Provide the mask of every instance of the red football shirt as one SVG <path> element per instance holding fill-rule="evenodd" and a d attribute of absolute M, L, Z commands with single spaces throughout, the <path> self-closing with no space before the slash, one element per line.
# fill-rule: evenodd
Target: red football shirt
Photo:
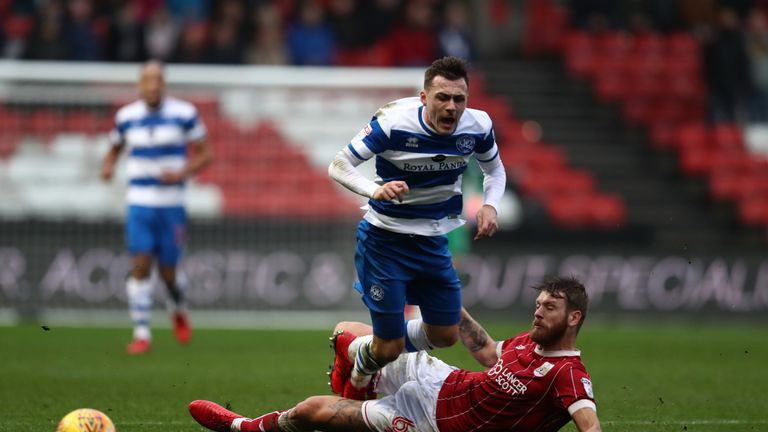
<path fill-rule="evenodd" d="M 573 412 L 585 407 L 595 408 L 590 378 L 580 359 L 579 351 L 560 351 L 546 352 L 530 339 L 527 332 L 501 343 L 501 353 L 496 365 L 482 372 L 472 372 L 464 370 L 456 370 L 447 377 L 441 388 L 436 405 L 436 422 L 440 432 L 495 431 L 557 431 L 569 421 Z"/>

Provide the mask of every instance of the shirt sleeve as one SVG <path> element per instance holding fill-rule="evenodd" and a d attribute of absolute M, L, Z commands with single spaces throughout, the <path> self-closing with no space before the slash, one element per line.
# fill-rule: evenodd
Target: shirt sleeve
<path fill-rule="evenodd" d="M 361 161 L 365 161 L 377 154 L 387 150 L 389 143 L 389 131 L 385 123 L 378 119 L 374 118 L 352 139 L 347 149 L 353 156 Z"/>
<path fill-rule="evenodd" d="M 495 137 L 495 133 L 493 127 L 490 127 L 489 131 L 485 137 L 477 145 L 475 149 L 476 157 L 480 162 L 486 162 L 491 160 L 495 157 L 498 157 L 498 148 L 496 144 Z"/>
<path fill-rule="evenodd" d="M 186 132 L 186 137 L 189 142 L 196 141 L 206 138 L 207 131 L 205 126 L 196 109 L 193 109 L 192 116 L 184 123 L 184 128 Z"/>
<path fill-rule="evenodd" d="M 363 176 L 356 168 L 362 161 L 358 159 L 350 153 L 349 149 L 342 149 L 336 156 L 330 165 L 328 171 L 330 177 L 348 189 L 364 197 L 372 198 L 374 193 L 379 185 Z"/>
<path fill-rule="evenodd" d="M 589 376 L 583 368 L 573 364 L 565 365 L 555 378 L 554 387 L 554 391 L 555 405 L 568 410 L 571 415 L 575 412 L 582 408 L 590 408 L 596 411 L 596 406 L 593 393 L 592 384 Z"/>
<path fill-rule="evenodd" d="M 115 117 L 113 126 L 108 135 L 109 143 L 113 146 L 122 146 L 125 142 L 125 131 L 127 127 L 126 121 L 121 123 L 118 114 Z"/>

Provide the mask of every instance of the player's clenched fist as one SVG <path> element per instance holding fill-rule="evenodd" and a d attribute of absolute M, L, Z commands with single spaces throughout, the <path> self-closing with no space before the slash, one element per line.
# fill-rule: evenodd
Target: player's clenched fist
<path fill-rule="evenodd" d="M 392 201 L 396 199 L 398 202 L 402 202 L 405 194 L 409 192 L 409 186 L 403 181 L 392 181 L 386 183 L 375 190 L 372 198 L 375 200 L 381 200 Z"/>
<path fill-rule="evenodd" d="M 483 205 L 476 215 L 477 228 L 477 232 L 474 238 L 475 240 L 492 237 L 498 230 L 497 215 L 495 208 L 489 205 Z"/>

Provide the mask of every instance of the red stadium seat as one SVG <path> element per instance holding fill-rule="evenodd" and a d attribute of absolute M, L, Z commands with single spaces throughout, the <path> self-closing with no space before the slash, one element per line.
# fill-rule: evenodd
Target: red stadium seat
<path fill-rule="evenodd" d="M 569 229 L 584 229 L 617 230 L 626 225 L 626 208 L 623 202 L 618 196 L 602 194 L 584 194 L 556 193 L 549 196 L 545 202 L 545 207 L 549 216 L 554 224 Z"/>
<path fill-rule="evenodd" d="M 665 48 L 665 40 L 660 34 L 653 32 L 644 32 L 635 36 L 633 49 L 635 54 L 640 57 L 661 55 Z"/>
<path fill-rule="evenodd" d="M 544 205 L 551 222 L 555 225 L 563 228 L 572 229 L 583 229 L 588 227 L 590 223 L 590 219 L 588 205 L 589 200 L 587 195 L 556 194 L 545 201 Z"/>
<path fill-rule="evenodd" d="M 738 210 L 739 218 L 743 224 L 753 227 L 764 227 L 768 226 L 768 199 L 762 197 L 757 198 L 747 198 L 738 202 Z"/>
<path fill-rule="evenodd" d="M 551 196 L 557 196 L 561 194 L 566 194 L 574 196 L 585 195 L 589 195 L 595 193 L 596 182 L 593 176 L 589 172 L 581 170 L 550 170 L 536 172 L 532 171 L 523 176 L 520 180 L 519 185 L 522 192 L 526 195 L 542 199 L 546 199 Z"/>
<path fill-rule="evenodd" d="M 31 133 L 37 134 L 43 136 L 50 136 L 61 131 L 64 127 L 64 118 L 61 113 L 53 109 L 41 108 L 31 113 L 28 125 Z"/>
<path fill-rule="evenodd" d="M 684 147 L 680 149 L 679 158 L 680 169 L 687 175 L 692 176 L 707 176 L 712 172 L 717 162 L 718 152 L 714 149 L 706 147 L 699 148 L 695 147 Z"/>
<path fill-rule="evenodd" d="M 3 26 L 5 35 L 9 38 L 26 40 L 30 33 L 34 24 L 32 17 L 25 15 L 11 15 L 4 19 Z"/>
<path fill-rule="evenodd" d="M 678 129 L 676 143 L 677 148 L 689 147 L 698 148 L 712 147 L 711 135 L 708 126 L 703 123 L 694 122 L 685 124 Z"/>
<path fill-rule="evenodd" d="M 743 138 L 741 129 L 738 125 L 730 124 L 718 124 L 714 126 L 712 133 L 715 145 L 720 148 L 743 148 Z"/>
<path fill-rule="evenodd" d="M 68 113 L 64 118 L 63 130 L 70 132 L 91 133 L 105 133 L 110 130 L 112 121 L 105 115 L 98 114 L 92 111 L 76 110 Z"/>
<path fill-rule="evenodd" d="M 27 119 L 24 115 L 17 111 L 3 108 L 0 108 L 0 134 L 4 134 L 11 133 L 11 134 L 20 133 L 25 131 Z"/>
<path fill-rule="evenodd" d="M 674 148 L 674 145 L 677 134 L 678 127 L 677 124 L 672 122 L 662 121 L 663 122 L 658 122 L 651 125 L 650 135 L 652 147 L 659 150 L 666 150 Z"/>
<path fill-rule="evenodd" d="M 18 146 L 21 139 L 22 139 L 22 134 L 16 133 L 0 132 L 0 159 L 5 159 L 9 156 L 13 154 Z"/>
<path fill-rule="evenodd" d="M 704 85 L 699 78 L 678 75 L 664 77 L 662 92 L 667 95 L 678 99 L 687 100 L 693 100 L 699 103 L 703 102 L 705 91 Z"/>
<path fill-rule="evenodd" d="M 499 145 L 505 148 L 512 147 L 523 147 L 537 144 L 541 137 L 541 127 L 535 122 L 521 122 L 513 120 L 496 121 L 494 125 L 497 141 Z"/>
<path fill-rule="evenodd" d="M 596 53 L 592 51 L 578 51 L 574 52 L 566 53 L 565 62 L 566 69 L 570 75 L 576 78 L 589 78 L 593 73 L 595 63 L 598 57 Z"/>
<path fill-rule="evenodd" d="M 611 55 L 618 55 L 627 56 L 634 49 L 634 38 L 630 33 L 623 31 L 614 31 L 612 32 L 608 32 L 598 35 L 596 40 L 597 48 L 601 53 Z"/>
<path fill-rule="evenodd" d="M 564 154 L 561 150 L 554 146 L 536 145 L 523 147 L 521 146 L 505 146 L 500 149 L 500 153 L 510 177 L 514 179 L 544 171 L 560 171 L 565 169 L 566 163 L 566 158 Z"/>
<path fill-rule="evenodd" d="M 666 48 L 667 52 L 675 56 L 680 57 L 694 55 L 698 55 L 700 49 L 700 45 L 698 41 L 691 33 L 685 32 L 676 32 L 667 36 L 666 41 Z"/>
<path fill-rule="evenodd" d="M 565 33 L 562 39 L 562 43 L 561 43 L 564 53 L 568 54 L 572 53 L 589 52 L 596 50 L 596 44 L 592 36 L 587 32 L 580 30 L 572 30 Z"/>
<path fill-rule="evenodd" d="M 631 80 L 622 74 L 605 73 L 598 76 L 595 82 L 595 90 L 599 100 L 606 102 L 619 102 L 630 96 L 630 92 L 629 90 Z"/>
<path fill-rule="evenodd" d="M 625 119 L 631 126 L 644 126 L 652 123 L 650 120 L 653 114 L 652 112 L 653 108 L 652 101 L 645 98 L 633 98 L 625 101 L 622 107 L 622 111 Z"/>
<path fill-rule="evenodd" d="M 745 189 L 742 185 L 745 177 L 742 174 L 733 172 L 715 172 L 709 179 L 708 183 L 710 196 L 713 200 L 722 202 L 725 201 L 737 201 L 741 194 L 741 191 Z"/>
<path fill-rule="evenodd" d="M 627 210 L 623 201 L 619 196 L 610 194 L 599 194 L 591 197 L 588 204 L 590 212 L 590 225 L 596 228 L 613 230 L 618 229 L 626 224 L 627 214 Z"/>

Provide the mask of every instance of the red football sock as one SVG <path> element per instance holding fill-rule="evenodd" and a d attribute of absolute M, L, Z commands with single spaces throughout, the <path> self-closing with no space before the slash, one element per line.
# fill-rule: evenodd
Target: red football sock
<path fill-rule="evenodd" d="M 244 420 L 240 426 L 241 432 L 281 432 L 278 423 L 278 418 L 283 411 L 274 411 L 250 420 Z"/>

